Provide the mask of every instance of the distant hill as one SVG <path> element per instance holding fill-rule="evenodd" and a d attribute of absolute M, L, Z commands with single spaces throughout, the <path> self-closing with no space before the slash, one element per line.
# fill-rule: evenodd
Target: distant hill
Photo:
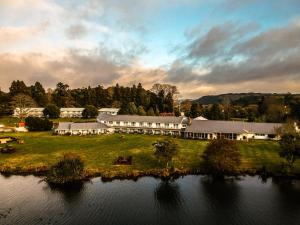
<path fill-rule="evenodd" d="M 231 102 L 235 104 L 247 104 L 245 105 L 252 104 L 256 104 L 260 101 L 263 96 L 267 97 L 268 96 L 273 96 L 277 98 L 283 98 L 287 94 L 267 93 L 226 93 L 228 94 L 212 95 L 203 96 L 195 100 L 193 100 L 193 102 L 203 104 L 205 105 L 212 104 L 222 103 L 227 101 Z M 300 98 L 300 94 L 291 94 L 294 96 L 298 98 Z"/>

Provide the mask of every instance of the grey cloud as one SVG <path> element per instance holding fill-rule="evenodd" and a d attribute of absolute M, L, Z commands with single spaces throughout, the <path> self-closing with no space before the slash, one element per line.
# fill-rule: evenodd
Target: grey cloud
<path fill-rule="evenodd" d="M 177 61 L 174 61 L 170 68 L 167 72 L 167 77 L 165 78 L 166 82 L 175 82 L 173 83 L 180 82 L 189 82 L 197 79 L 198 75 L 191 70 L 194 69 L 190 66 L 185 64 L 179 60 L 175 60 Z"/>
<path fill-rule="evenodd" d="M 257 81 L 267 80 L 271 81 L 270 86 L 272 86 L 272 82 L 280 82 L 286 80 L 293 80 L 299 82 L 300 80 L 300 58 L 298 54 L 279 60 L 274 60 L 270 62 L 261 62 L 258 60 L 251 60 L 241 63 L 237 65 L 228 64 L 224 65 L 218 65 L 213 67 L 210 73 L 206 74 L 205 76 L 201 76 L 201 81 L 212 84 L 220 84 L 239 83 L 248 81 L 252 81 L 259 80 Z"/>
<path fill-rule="evenodd" d="M 110 84 L 111 80 L 118 79 L 121 75 L 120 71 L 126 69 L 126 66 L 117 64 L 113 61 L 108 60 L 106 57 L 100 54 L 82 54 L 76 51 L 71 51 L 65 55 L 65 57 L 55 60 L 54 59 L 42 54 L 28 54 L 20 56 L 9 54 L 0 54 L 0 68 L 1 88 L 3 89 L 8 88 L 13 79 L 18 79 L 23 80 L 28 83 L 32 83 L 37 80 L 46 85 L 46 87 L 54 87 L 56 83 L 60 81 L 68 83 L 72 87 L 77 87 L 100 84 Z"/>
<path fill-rule="evenodd" d="M 273 82 L 280 82 L 288 80 L 298 82 L 300 81 L 300 25 L 296 21 L 292 21 L 285 26 L 268 30 L 257 34 L 247 32 L 247 26 L 235 26 L 229 23 L 215 27 L 202 36 L 193 41 L 190 45 L 186 47 L 186 53 L 189 57 L 184 61 L 182 61 L 180 67 L 173 66 L 179 61 L 175 62 L 169 71 L 167 79 L 171 80 L 175 82 L 180 80 L 187 81 L 192 80 L 212 85 L 240 84 L 244 82 L 255 81 L 269 81 L 271 87 Z M 196 63 L 190 63 L 190 60 L 200 61 L 201 68 L 210 71 L 205 74 L 198 75 L 194 72 L 200 65 Z"/>
<path fill-rule="evenodd" d="M 250 23 L 243 25 L 239 25 L 229 22 L 222 24 L 211 28 L 206 34 L 197 36 L 195 40 L 187 47 L 187 52 L 188 58 L 197 59 L 204 59 L 214 57 L 223 56 L 232 49 L 231 48 L 234 43 L 239 41 L 242 36 L 246 33 L 251 32 L 257 28 L 257 25 L 254 23 Z"/>
<path fill-rule="evenodd" d="M 242 43 L 238 44 L 233 48 L 232 53 L 235 54 L 241 54 L 252 57 L 254 56 L 262 59 L 269 60 L 275 56 L 281 57 L 285 55 L 295 51 L 300 50 L 300 24 L 291 23 L 287 25 L 287 26 L 270 30 L 262 33 Z"/>
<path fill-rule="evenodd" d="M 83 37 L 87 34 L 87 30 L 86 27 L 80 24 L 76 24 L 69 26 L 66 30 L 66 34 L 69 39 L 79 39 Z"/>

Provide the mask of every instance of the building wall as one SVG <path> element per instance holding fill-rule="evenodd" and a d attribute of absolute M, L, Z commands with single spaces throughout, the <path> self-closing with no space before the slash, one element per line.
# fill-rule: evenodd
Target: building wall
<path fill-rule="evenodd" d="M 268 135 L 266 134 L 260 134 L 262 135 L 247 133 L 237 134 L 223 133 L 225 134 L 215 133 L 199 133 L 185 132 L 184 135 L 185 138 L 196 139 L 208 139 L 206 140 L 214 139 L 218 139 L 223 138 L 233 140 L 247 140 L 251 139 L 262 140 L 266 140 L 270 139 Z M 280 138 L 276 137 L 275 136 L 274 140 L 278 140 Z"/>
<path fill-rule="evenodd" d="M 81 118 L 82 116 L 82 111 L 61 111 L 60 113 L 60 117 L 63 118 Z"/>
<path fill-rule="evenodd" d="M 103 120 L 99 122 L 106 124 L 107 126 L 114 127 L 126 127 L 131 128 L 129 127 L 146 128 L 154 128 L 171 129 L 176 129 L 180 130 L 182 128 L 182 124 L 166 123 L 155 123 L 141 122 L 143 123 L 137 122 L 133 122 L 119 121 L 121 122 L 113 121 L 103 121 Z"/>

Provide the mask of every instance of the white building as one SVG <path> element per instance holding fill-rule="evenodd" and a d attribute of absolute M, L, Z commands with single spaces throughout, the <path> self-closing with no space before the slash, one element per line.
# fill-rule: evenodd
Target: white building
<path fill-rule="evenodd" d="M 15 108 L 14 111 L 13 116 L 16 117 L 42 117 L 44 116 L 43 112 L 45 108 L 25 108 L 21 109 L 19 108 Z"/>
<path fill-rule="evenodd" d="M 93 123 L 82 123 L 64 122 L 60 122 L 58 126 L 55 130 L 58 134 L 65 135 L 67 134 L 72 135 L 89 135 L 93 134 L 96 135 L 109 133 L 113 132 L 113 130 L 105 125 L 105 124 L 95 122 Z"/>
<path fill-rule="evenodd" d="M 102 114 L 113 115 L 117 115 L 120 109 L 118 108 L 102 108 L 98 110 L 100 116 Z"/>
<path fill-rule="evenodd" d="M 127 115 L 115 115 L 117 116 L 103 114 L 98 116 L 97 121 L 106 125 L 109 127 L 114 128 L 114 133 L 129 133 L 152 134 L 177 135 L 180 135 L 182 130 L 186 127 L 188 121 L 185 117 L 181 117 L 167 116 L 166 117 L 160 116 L 149 116 Z"/>
<path fill-rule="evenodd" d="M 283 125 L 279 123 L 256 123 L 252 122 L 230 121 L 225 121 L 203 120 L 193 120 L 190 126 L 188 126 L 184 132 L 184 137 L 188 138 L 197 139 L 217 139 L 222 138 L 234 140 L 264 139 L 279 139 L 277 132 L 278 128 L 279 128 Z"/>
<path fill-rule="evenodd" d="M 60 117 L 63 118 L 81 118 L 82 116 L 82 115 L 84 108 L 61 108 L 60 111 Z"/>

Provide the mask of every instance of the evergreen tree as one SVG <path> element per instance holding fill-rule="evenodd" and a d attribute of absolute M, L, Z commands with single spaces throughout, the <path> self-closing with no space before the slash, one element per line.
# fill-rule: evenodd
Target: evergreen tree
<path fill-rule="evenodd" d="M 164 90 L 162 90 L 158 93 L 157 100 L 157 105 L 158 109 L 160 112 L 164 112 L 164 101 L 165 95 Z"/>
<path fill-rule="evenodd" d="M 137 91 L 136 95 L 135 102 L 137 106 L 141 106 L 143 105 L 145 96 L 144 95 L 144 90 L 140 82 L 137 87 Z"/>
<path fill-rule="evenodd" d="M 8 115 L 12 113 L 12 109 L 9 106 L 10 98 L 9 94 L 7 94 L 3 92 L 0 89 L 0 116 Z"/>
<path fill-rule="evenodd" d="M 223 114 L 221 108 L 219 104 L 213 104 L 210 110 L 209 111 L 209 119 L 215 120 L 219 120 L 223 119 Z"/>
<path fill-rule="evenodd" d="M 147 116 L 155 116 L 155 115 L 154 111 L 152 107 L 151 106 L 147 112 Z"/>
<path fill-rule="evenodd" d="M 159 116 L 160 112 L 157 106 L 155 109 L 155 115 L 158 116 Z"/>
<path fill-rule="evenodd" d="M 52 118 L 50 119 L 59 118 L 60 114 L 60 110 L 57 106 L 53 104 L 50 104 L 46 106 L 43 112 L 44 116 L 47 118 Z"/>
<path fill-rule="evenodd" d="M 30 91 L 28 87 L 27 87 L 23 81 L 17 80 L 12 82 L 10 88 L 9 87 L 9 92 L 10 96 L 14 96 L 18 94 L 30 95 Z"/>
<path fill-rule="evenodd" d="M 128 112 L 130 115 L 134 115 L 137 114 L 137 108 L 134 102 L 130 102 L 128 105 Z"/>
<path fill-rule="evenodd" d="M 292 101 L 290 108 L 291 108 L 291 112 L 290 113 L 292 118 L 297 120 L 300 121 L 300 101 L 294 101 L 293 103 Z"/>
<path fill-rule="evenodd" d="M 82 115 L 84 119 L 85 118 L 96 118 L 98 115 L 98 110 L 95 106 L 91 105 L 87 105 L 83 111 Z"/>
<path fill-rule="evenodd" d="M 30 87 L 30 90 L 32 98 L 34 99 L 37 104 L 37 105 L 42 107 L 46 105 L 48 101 L 46 92 L 41 83 L 37 82 L 35 84 Z"/>
<path fill-rule="evenodd" d="M 139 106 L 137 112 L 137 114 L 141 116 L 145 116 L 146 114 L 145 110 L 144 110 L 143 106 Z"/>
<path fill-rule="evenodd" d="M 201 105 L 197 103 L 193 103 L 191 107 L 189 115 L 191 118 L 195 118 L 201 116 L 202 114 L 202 109 L 203 111 L 202 105 Z"/>
<path fill-rule="evenodd" d="M 56 87 L 52 95 L 53 103 L 54 103 L 59 107 L 71 107 L 74 103 L 74 101 L 69 90 L 69 85 L 65 84 L 64 84 L 61 82 L 59 82 Z"/>
<path fill-rule="evenodd" d="M 116 85 L 113 90 L 113 100 L 116 101 L 120 101 L 121 97 L 120 93 L 120 89 L 119 84 L 116 84 Z"/>
<path fill-rule="evenodd" d="M 166 112 L 173 112 L 173 103 L 174 103 L 172 94 L 170 92 L 166 95 L 164 103 L 165 108 L 164 106 L 165 109 L 163 110 Z"/>

